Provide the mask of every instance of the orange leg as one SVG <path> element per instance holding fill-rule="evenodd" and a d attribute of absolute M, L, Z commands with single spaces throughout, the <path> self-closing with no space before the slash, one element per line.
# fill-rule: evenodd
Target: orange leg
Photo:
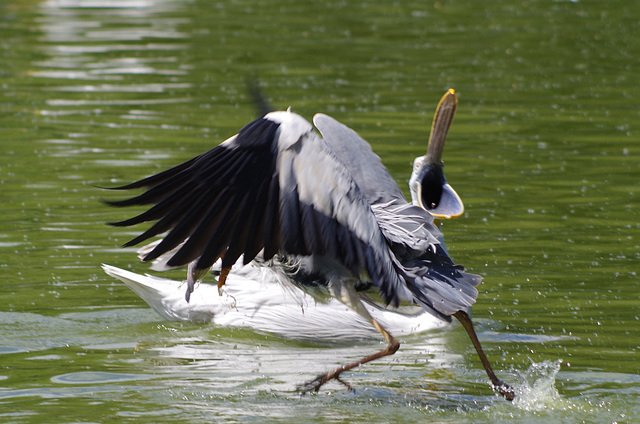
<path fill-rule="evenodd" d="M 355 362 L 341 366 L 326 373 L 320 375 L 314 379 L 299 386 L 298 389 L 304 394 L 313 391 L 317 392 L 321 386 L 331 380 L 335 380 L 341 383 L 351 390 L 353 390 L 349 384 L 340 379 L 341 372 L 342 373 L 377 359 L 394 354 L 398 350 L 400 345 L 399 341 L 380 325 L 369 313 L 362 303 L 355 289 L 349 284 L 338 283 L 330 287 L 333 296 L 350 307 L 361 316 L 369 321 L 382 335 L 388 343 L 387 347 L 380 351 Z"/>
<path fill-rule="evenodd" d="M 345 385 L 350 390 L 354 390 L 351 386 L 340 378 L 341 373 L 352 369 L 377 359 L 394 354 L 398 350 L 400 345 L 399 341 L 384 329 L 378 322 L 371 318 L 371 323 L 385 338 L 388 344 L 386 348 L 380 351 L 355 362 L 341 366 L 326 373 L 320 375 L 314 379 L 297 387 L 304 394 L 313 391 L 318 392 L 321 386 L 333 379 Z"/>
<path fill-rule="evenodd" d="M 218 284 L 217 284 L 219 295 L 222 295 L 222 288 L 225 284 L 229 273 L 231 269 L 231 267 L 227 267 L 229 268 L 223 268 L 218 279 Z"/>

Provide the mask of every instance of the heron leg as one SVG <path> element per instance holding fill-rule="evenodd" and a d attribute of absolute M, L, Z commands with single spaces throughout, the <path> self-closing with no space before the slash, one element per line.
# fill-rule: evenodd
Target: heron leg
<path fill-rule="evenodd" d="M 341 373 L 386 356 L 392 355 L 398 350 L 400 345 L 399 341 L 380 325 L 369 313 L 360 300 L 357 293 L 353 287 L 345 284 L 340 286 L 337 290 L 333 289 L 335 297 L 352 308 L 357 313 L 371 323 L 385 339 L 387 343 L 387 348 L 354 362 L 343 365 L 328 372 L 320 375 L 314 379 L 303 384 L 296 388 L 304 394 L 313 391 L 317 392 L 324 384 L 331 380 L 335 380 L 346 386 L 350 390 L 354 390 L 350 385 L 340 378 Z"/>
<path fill-rule="evenodd" d="M 512 388 L 497 377 L 492 368 L 484 352 L 473 326 L 472 320 L 466 312 L 462 311 L 459 311 L 453 314 L 460 322 L 469 335 L 474 346 L 494 389 L 508 400 L 511 401 L 515 398 L 515 394 Z"/>
<path fill-rule="evenodd" d="M 226 282 L 226 280 L 228 276 L 231 269 L 231 267 L 227 267 L 229 268 L 222 268 L 220 275 L 218 279 L 218 285 L 217 283 L 218 292 L 221 297 L 222 294 L 222 289 Z"/>
<path fill-rule="evenodd" d="M 188 267 L 187 276 L 187 290 L 185 296 L 186 301 L 189 302 L 191 293 L 194 291 L 195 285 L 199 280 L 200 282 L 205 275 L 210 271 L 211 267 L 203 269 L 198 269 L 196 268 L 198 261 L 197 259 L 189 263 Z M 225 284 L 229 273 L 232 267 L 223 268 L 222 267 L 217 286 L 219 295 L 222 296 L 222 288 Z M 223 258 L 225 251 L 219 258 Z"/>
<path fill-rule="evenodd" d="M 194 290 L 195 284 L 203 278 L 208 272 L 210 268 L 204 269 L 196 269 L 197 260 L 190 262 L 189 264 L 187 274 L 187 290 L 185 294 L 185 300 L 189 303 L 191 294 Z"/>

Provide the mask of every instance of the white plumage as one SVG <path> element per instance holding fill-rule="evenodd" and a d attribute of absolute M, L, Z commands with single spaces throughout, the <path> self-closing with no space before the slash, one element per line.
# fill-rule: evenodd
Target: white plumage
<path fill-rule="evenodd" d="M 380 334 L 368 321 L 338 300 L 330 298 L 323 302 L 318 301 L 295 286 L 283 286 L 276 275 L 268 268 L 259 268 L 252 265 L 234 266 L 220 295 L 216 284 L 199 283 L 195 287 L 188 303 L 184 298 L 184 282 L 148 275 L 142 275 L 104 264 L 102 269 L 109 275 L 120 280 L 138 295 L 162 317 L 171 321 L 209 322 L 222 327 L 246 327 L 256 331 L 270 333 L 283 338 L 313 343 L 335 341 L 344 341 L 379 338 Z M 420 333 L 450 325 L 417 307 L 410 308 L 404 313 L 365 303 L 365 307 L 377 321 L 389 331 L 399 336 Z"/>

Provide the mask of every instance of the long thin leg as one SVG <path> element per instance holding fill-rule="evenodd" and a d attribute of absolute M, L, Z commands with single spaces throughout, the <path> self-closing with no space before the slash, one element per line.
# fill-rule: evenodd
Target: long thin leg
<path fill-rule="evenodd" d="M 314 379 L 303 384 L 296 388 L 304 394 L 313 391 L 317 392 L 321 386 L 333 379 L 341 383 L 351 390 L 351 386 L 340 378 L 340 374 L 347 371 L 377 359 L 394 354 L 398 350 L 400 345 L 399 341 L 381 326 L 368 312 L 360 300 L 355 290 L 352 286 L 346 284 L 332 288 L 334 296 L 349 306 L 362 317 L 366 319 L 380 332 L 387 342 L 387 347 L 380 351 L 357 361 L 339 367 L 326 373 L 320 375 Z"/>
<path fill-rule="evenodd" d="M 228 276 L 231 269 L 231 267 L 227 267 L 229 268 L 222 268 L 221 271 L 220 275 L 218 279 L 218 284 L 217 284 L 219 295 L 222 295 L 222 288 L 225 284 Z"/>
<path fill-rule="evenodd" d="M 460 322 L 467 332 L 475 348 L 487 374 L 490 379 L 495 390 L 502 395 L 508 400 L 511 401 L 515 398 L 515 394 L 512 388 L 497 377 L 494 372 L 485 354 L 474 329 L 471 319 L 465 311 L 459 311 L 453 314 Z"/>
<path fill-rule="evenodd" d="M 360 360 L 339 367 L 326 373 L 320 375 L 314 379 L 297 387 L 303 394 L 313 391 L 317 392 L 322 385 L 333 379 L 334 379 L 345 385 L 347 388 L 352 389 L 351 386 L 340 378 L 340 374 L 364 364 L 380 358 L 394 354 L 398 349 L 400 345 L 399 341 L 378 324 L 377 321 L 372 319 L 372 323 L 385 338 L 388 343 L 387 347 L 383 350 L 366 357 Z"/>
<path fill-rule="evenodd" d="M 190 296 L 193 291 L 195 287 L 195 284 L 199 281 L 208 273 L 209 269 L 197 270 L 196 267 L 197 259 L 189 263 L 187 274 L 187 285 L 188 287 L 184 297 L 188 303 L 190 300 Z"/>

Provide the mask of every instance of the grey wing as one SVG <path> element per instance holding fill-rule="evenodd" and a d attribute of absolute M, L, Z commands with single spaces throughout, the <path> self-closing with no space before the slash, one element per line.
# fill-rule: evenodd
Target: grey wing
<path fill-rule="evenodd" d="M 316 114 L 313 120 L 315 126 L 319 129 L 328 145 L 347 166 L 354 180 L 372 206 L 373 211 L 386 238 L 393 243 L 401 245 L 418 252 L 424 251 L 431 245 L 441 243 L 441 234 L 439 230 L 433 223 L 433 216 L 421 208 L 407 203 L 401 190 L 379 158 L 372 150 L 370 144 L 361 137 L 353 130 L 329 116 L 322 114 Z"/>
<path fill-rule="evenodd" d="M 411 295 L 398 271 L 390 250 L 368 202 L 346 167 L 304 119 L 290 112 L 274 112 L 247 125 L 235 136 L 208 152 L 173 168 L 119 189 L 147 188 L 146 192 L 131 199 L 109 203 L 116 206 L 153 205 L 150 209 L 134 218 L 113 224 L 119 226 L 128 226 L 147 221 L 156 221 L 152 227 L 125 245 L 132 245 L 169 230 L 163 240 L 145 258 L 148 262 L 183 244 L 166 264 L 170 266 L 181 266 L 197 259 L 196 269 L 206 269 L 223 255 L 223 267 L 230 267 L 243 255 L 246 264 L 261 252 L 266 260 L 278 253 L 297 255 L 322 255 L 332 258 L 358 278 L 365 273 L 378 288 L 386 301 L 395 303 L 410 299 Z"/>
<path fill-rule="evenodd" d="M 354 180 L 360 188 L 367 200 L 372 204 L 398 199 L 404 200 L 404 196 L 397 184 L 377 155 L 373 152 L 369 143 L 361 137 L 353 130 L 329 116 L 319 113 L 314 116 L 313 121 L 332 151 L 343 161 L 348 168 Z"/>

